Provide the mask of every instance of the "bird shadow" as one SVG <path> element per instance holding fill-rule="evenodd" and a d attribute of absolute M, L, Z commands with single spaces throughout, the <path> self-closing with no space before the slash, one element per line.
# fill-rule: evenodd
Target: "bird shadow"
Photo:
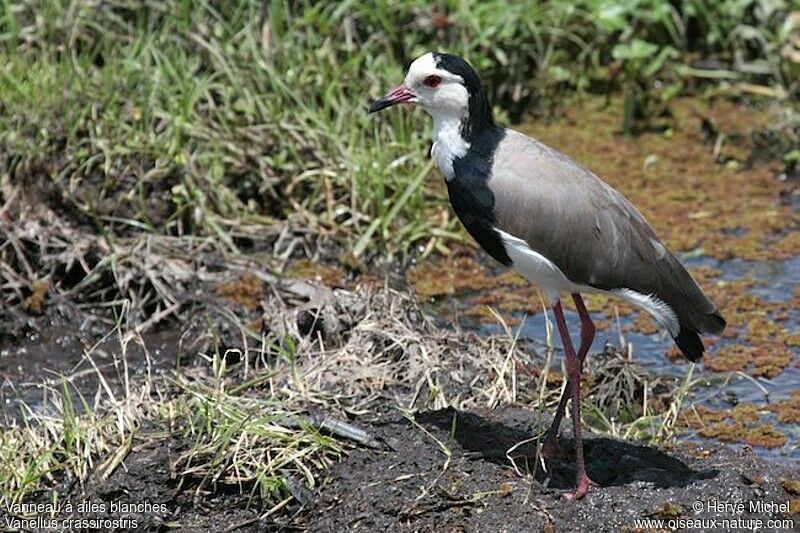
<path fill-rule="evenodd" d="M 519 470 L 529 474 L 533 473 L 541 483 L 549 478 L 548 486 L 559 489 L 575 488 L 573 439 L 561 436 L 559 456 L 548 462 L 546 473 L 536 459 L 536 441 L 531 439 L 536 433 L 532 412 L 519 409 L 506 409 L 500 421 L 493 420 L 475 413 L 458 411 L 450 407 L 439 410 L 419 413 L 415 420 L 424 425 L 431 425 L 448 432 L 468 456 L 506 466 L 511 464 L 510 458 Z M 700 480 L 715 478 L 720 472 L 714 469 L 694 470 L 678 459 L 652 446 L 605 437 L 596 437 L 589 435 L 584 437 L 583 443 L 588 476 L 601 486 L 620 486 L 638 482 L 646 482 L 657 488 L 684 487 Z M 492 411 L 490 416 L 497 419 L 497 411 Z M 569 426 L 569 421 L 565 420 L 563 426 Z"/>

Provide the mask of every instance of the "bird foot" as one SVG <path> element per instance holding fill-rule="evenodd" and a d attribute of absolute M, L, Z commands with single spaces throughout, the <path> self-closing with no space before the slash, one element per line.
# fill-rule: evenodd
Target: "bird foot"
<path fill-rule="evenodd" d="M 564 499 L 571 501 L 582 499 L 588 492 L 590 486 L 599 487 L 599 484 L 589 478 L 587 474 L 584 471 L 579 477 L 577 489 L 573 492 L 568 492 L 563 495 Z"/>

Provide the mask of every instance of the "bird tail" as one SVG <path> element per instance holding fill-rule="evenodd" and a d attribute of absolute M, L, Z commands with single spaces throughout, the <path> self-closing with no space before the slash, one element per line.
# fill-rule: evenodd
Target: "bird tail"
<path fill-rule="evenodd" d="M 671 296 L 666 301 L 677 315 L 680 327 L 678 334 L 673 337 L 676 344 L 689 361 L 695 362 L 702 358 L 705 349 L 699 334 L 705 333 L 719 335 L 726 326 L 726 321 L 678 259 L 673 256 L 669 262 L 672 276 L 666 277 L 675 283 L 665 292 Z"/>
<path fill-rule="evenodd" d="M 704 346 L 699 333 L 705 333 L 718 334 L 722 332 L 726 326 L 726 322 L 722 316 L 716 311 L 706 315 L 702 321 L 700 331 L 696 330 L 690 325 L 684 323 L 680 323 L 680 329 L 678 335 L 673 338 L 676 344 L 684 355 L 691 361 L 695 362 L 702 358 L 704 351 Z"/>

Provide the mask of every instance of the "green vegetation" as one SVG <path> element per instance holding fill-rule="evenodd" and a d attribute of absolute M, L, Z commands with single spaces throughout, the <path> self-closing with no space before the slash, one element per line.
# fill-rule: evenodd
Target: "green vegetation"
<path fill-rule="evenodd" d="M 365 114 L 366 103 L 401 78 L 406 63 L 427 49 L 443 49 L 466 55 L 482 74 L 505 120 L 557 113 L 567 91 L 609 92 L 621 88 L 628 96 L 622 127 L 631 132 L 658 126 L 676 94 L 723 88 L 734 96 L 754 91 L 788 101 L 797 101 L 797 60 L 798 4 L 786 1 L 682 2 L 680 10 L 664 0 L 513 2 L 287 2 L 133 1 L 61 2 L 4 2 L 0 7 L 0 148 L 6 156 L 3 166 L 15 181 L 34 182 L 52 197 L 68 201 L 75 217 L 113 234 L 144 231 L 175 235 L 215 235 L 231 249 L 275 238 L 275 220 L 291 219 L 291 229 L 353 247 L 364 236 L 355 251 L 404 250 L 427 239 L 429 233 L 452 235 L 453 223 L 445 227 L 426 210 L 442 200 L 425 193 L 426 122 L 408 113 L 390 113 L 375 119 Z M 787 165 L 797 161 L 787 145 Z M 784 126 L 795 136 L 797 121 Z"/>

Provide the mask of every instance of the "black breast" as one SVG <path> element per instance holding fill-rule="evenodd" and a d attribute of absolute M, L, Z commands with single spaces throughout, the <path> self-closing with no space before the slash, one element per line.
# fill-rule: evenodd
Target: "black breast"
<path fill-rule="evenodd" d="M 510 266 L 512 262 L 496 229 L 496 218 L 494 213 L 495 197 L 488 185 L 492 166 L 492 157 L 499 143 L 505 135 L 505 129 L 494 127 L 475 136 L 469 150 L 464 157 L 456 159 L 453 163 L 454 177 L 447 182 L 450 201 L 456 214 L 468 232 L 489 255 L 506 266 Z"/>

